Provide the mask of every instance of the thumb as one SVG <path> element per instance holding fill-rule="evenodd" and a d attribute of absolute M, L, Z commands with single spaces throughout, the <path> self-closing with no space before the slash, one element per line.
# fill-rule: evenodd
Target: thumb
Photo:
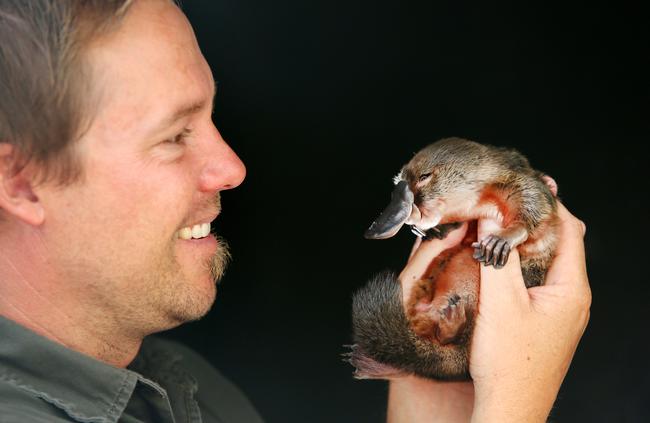
<path fill-rule="evenodd" d="M 480 303 L 491 303 L 495 301 L 507 301 L 529 302 L 529 297 L 525 285 L 521 270 L 520 256 L 518 251 L 515 247 L 510 253 L 504 268 L 496 269 L 492 266 L 480 265 L 480 286 L 479 299 Z M 478 227 L 478 238 L 479 240 L 486 236 L 499 230 L 500 226 L 495 221 L 489 220 L 480 220 Z"/>
<path fill-rule="evenodd" d="M 588 284 L 585 254 L 584 239 L 586 228 L 583 222 L 571 214 L 562 203 L 558 202 L 558 214 L 559 222 L 558 233 L 559 241 L 556 250 L 555 257 L 548 271 L 546 279 L 546 285 L 567 284 L 574 284 L 583 289 L 588 289 Z"/>
<path fill-rule="evenodd" d="M 422 279 L 426 274 L 433 260 L 443 251 L 461 242 L 467 230 L 467 223 L 463 223 L 458 229 L 452 231 L 443 239 L 433 239 L 424 241 L 418 240 L 414 246 L 407 263 L 399 278 L 401 280 L 415 280 Z"/>

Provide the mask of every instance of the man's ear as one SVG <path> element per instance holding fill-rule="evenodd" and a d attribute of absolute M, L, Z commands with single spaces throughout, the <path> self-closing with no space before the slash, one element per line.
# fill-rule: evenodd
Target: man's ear
<path fill-rule="evenodd" d="M 0 142 L 0 208 L 4 214 L 10 215 L 31 225 L 37 226 L 43 223 L 45 215 L 45 211 L 42 204 L 39 200 L 34 191 L 35 176 L 31 166 L 24 167 L 17 172 L 15 168 L 17 152 L 13 145 L 4 142 Z"/>

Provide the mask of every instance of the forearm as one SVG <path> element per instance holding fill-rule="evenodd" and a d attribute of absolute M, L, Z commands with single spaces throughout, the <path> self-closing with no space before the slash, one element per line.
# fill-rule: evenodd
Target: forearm
<path fill-rule="evenodd" d="M 514 422 L 546 422 L 554 404 L 570 363 L 573 354 L 567 353 L 561 353 L 558 355 L 569 355 L 569 360 L 552 363 L 546 363 L 543 371 L 534 371 L 527 373 L 518 373 L 514 378 L 512 373 L 505 372 L 501 375 L 495 374 L 495 382 L 487 384 L 483 383 L 475 386 L 474 411 L 472 417 L 472 423 L 497 422 L 503 423 Z M 522 356 L 521 360 L 528 362 L 535 358 L 534 353 L 528 352 Z M 509 361 L 513 369 L 523 367 L 517 364 L 517 357 L 512 357 Z"/>
<path fill-rule="evenodd" d="M 422 379 L 411 376 L 390 381 L 387 418 L 388 423 L 452 422 L 470 422 L 474 400 L 474 390 L 471 382 L 439 382 Z"/>
<path fill-rule="evenodd" d="M 477 394 L 474 406 L 474 411 L 471 419 L 471 423 L 489 423 L 493 422 L 506 423 L 542 423 L 546 422 L 557 395 L 557 390 L 552 387 L 548 389 L 535 389 L 539 382 L 534 381 L 530 385 L 531 390 L 527 392 L 522 392 L 522 387 L 513 388 L 512 392 L 506 392 L 499 387 L 489 394 Z"/>

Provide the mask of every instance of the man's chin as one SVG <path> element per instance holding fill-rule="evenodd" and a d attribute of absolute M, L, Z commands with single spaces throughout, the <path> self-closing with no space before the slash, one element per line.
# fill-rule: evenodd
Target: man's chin
<path fill-rule="evenodd" d="M 217 236 L 218 248 L 208 262 L 207 265 L 209 269 L 211 277 L 215 284 L 219 283 L 225 272 L 227 266 L 231 260 L 231 256 L 227 242 L 222 238 Z"/>
<path fill-rule="evenodd" d="M 167 315 L 175 327 L 183 323 L 197 320 L 205 316 L 210 310 L 215 301 L 217 293 L 217 284 L 221 279 L 230 260 L 230 254 L 226 242 L 219 238 L 217 251 L 194 270 L 195 274 L 187 275 L 182 283 L 176 286 L 175 292 L 171 293 Z"/>
<path fill-rule="evenodd" d="M 190 293 L 186 293 L 185 299 L 177 297 L 177 301 L 174 302 L 173 306 L 168 309 L 168 315 L 174 327 L 184 323 L 198 320 L 205 316 L 210 310 L 215 301 L 217 291 L 215 282 L 206 278 L 201 283 L 201 289 L 197 289 Z"/>

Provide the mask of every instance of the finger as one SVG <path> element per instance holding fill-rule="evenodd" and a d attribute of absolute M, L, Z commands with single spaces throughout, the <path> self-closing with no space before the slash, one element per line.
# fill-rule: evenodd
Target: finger
<path fill-rule="evenodd" d="M 409 279 L 419 279 L 423 277 L 432 261 L 445 249 L 444 245 L 440 239 L 433 239 L 432 240 L 420 241 L 417 249 L 412 254 L 407 264 L 402 273 L 402 277 Z"/>
<path fill-rule="evenodd" d="M 519 254 L 517 249 L 513 249 L 510 253 L 508 260 L 503 267 L 498 268 L 484 265 L 480 267 L 480 299 L 487 298 L 491 300 L 499 297 L 504 298 L 514 296 L 520 298 L 528 298 L 524 280 L 522 274 Z"/>
<path fill-rule="evenodd" d="M 558 212 L 558 216 L 561 222 L 572 222 L 569 224 L 573 225 L 572 229 L 576 230 L 580 233 L 583 238 L 586 233 L 586 227 L 585 223 L 569 212 L 569 211 L 558 199 L 557 204 Z"/>
<path fill-rule="evenodd" d="M 407 262 L 408 263 L 415 253 L 421 244 L 422 240 L 422 238 L 420 237 L 416 237 L 416 239 L 411 250 L 410 255 L 409 253 L 409 258 Z"/>
<path fill-rule="evenodd" d="M 447 249 L 457 245 L 464 239 L 467 232 L 468 226 L 467 222 L 463 222 L 459 227 L 448 232 L 445 238 L 441 240 L 442 242 L 443 249 Z"/>
<path fill-rule="evenodd" d="M 460 243 L 464 237 L 467 230 L 467 224 L 465 223 L 457 229 L 452 231 L 443 239 L 434 239 L 423 241 L 422 239 L 419 244 L 411 254 L 409 260 L 400 277 L 406 279 L 419 279 L 423 277 L 432 261 L 443 251 L 451 247 Z"/>
<path fill-rule="evenodd" d="M 496 268 L 492 266 L 480 266 L 480 301 L 492 303 L 517 298 L 524 301 L 528 301 L 528 296 L 521 271 L 520 257 L 516 248 L 513 248 L 510 252 L 506 262 L 503 267 Z M 500 226 L 494 221 L 486 220 L 479 221 L 478 233 L 479 237 L 488 235 L 488 234 L 499 230 Z"/>
<path fill-rule="evenodd" d="M 563 204 L 558 201 L 558 215 L 559 219 L 558 236 L 558 242 L 555 256 L 548 271 L 545 283 L 547 285 L 561 284 L 565 283 L 574 284 L 588 285 L 584 244 L 584 236 L 586 232 L 586 228 L 585 224 L 570 213 Z"/>

